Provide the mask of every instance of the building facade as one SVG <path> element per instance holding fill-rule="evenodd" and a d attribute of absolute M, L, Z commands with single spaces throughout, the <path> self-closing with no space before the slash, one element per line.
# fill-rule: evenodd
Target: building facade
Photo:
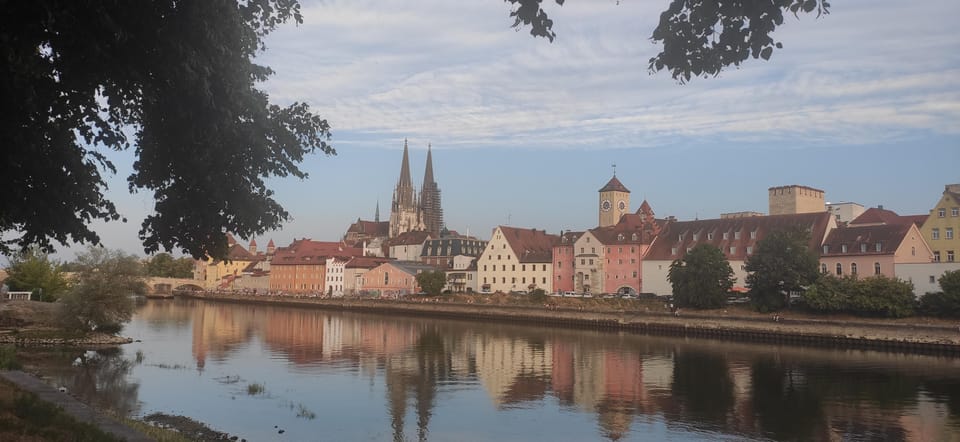
<path fill-rule="evenodd" d="M 769 215 L 777 215 L 824 212 L 825 208 L 824 191 L 810 187 L 798 185 L 788 185 L 786 186 L 772 187 L 768 189 L 769 205 Z"/>
<path fill-rule="evenodd" d="M 436 270 L 432 267 L 416 261 L 388 261 L 368 271 L 362 278 L 362 290 L 383 298 L 397 298 L 420 292 L 421 290 L 416 280 L 416 275 L 422 272 Z"/>
<path fill-rule="evenodd" d="M 930 210 L 930 214 L 922 224 L 920 231 L 933 252 L 933 261 L 938 262 L 960 262 L 958 255 L 960 251 L 960 184 L 947 184 L 941 197 L 935 206 Z"/>
<path fill-rule="evenodd" d="M 559 240 L 558 235 L 551 235 L 542 230 L 518 228 L 499 225 L 493 232 L 490 241 L 477 262 L 480 291 L 484 293 L 519 291 L 528 291 L 536 289 L 543 289 L 549 293 L 553 291 L 553 275 L 552 250 Z"/>
<path fill-rule="evenodd" d="M 598 223 L 599 227 L 605 227 L 617 224 L 623 215 L 630 212 L 630 192 L 617 178 L 615 174 L 598 192 L 599 193 L 598 206 Z"/>
<path fill-rule="evenodd" d="M 828 234 L 821 247 L 820 254 L 821 273 L 839 276 L 856 276 L 860 277 L 875 276 L 897 277 L 896 267 L 901 264 L 910 263 L 915 264 L 932 262 L 932 252 L 923 239 L 917 226 L 906 220 L 902 223 L 888 224 L 846 225 L 834 229 Z"/>

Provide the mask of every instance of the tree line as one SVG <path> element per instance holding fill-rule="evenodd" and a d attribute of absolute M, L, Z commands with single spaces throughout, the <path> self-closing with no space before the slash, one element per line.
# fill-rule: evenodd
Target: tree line
<path fill-rule="evenodd" d="M 797 308 L 819 313 L 842 313 L 860 316 L 900 318 L 920 314 L 931 316 L 960 317 L 960 271 L 945 272 L 939 279 L 941 292 L 926 293 L 916 300 L 913 283 L 881 275 L 866 277 L 851 276 L 841 277 L 821 273 L 818 268 L 819 257 L 808 247 L 810 233 L 801 229 L 787 229 L 774 232 L 758 242 L 756 253 L 749 256 L 745 264 L 747 295 L 753 308 L 762 312 L 776 312 L 788 307 Z M 670 266 L 668 277 L 673 289 L 674 302 L 677 306 L 706 309 L 719 308 L 727 304 L 735 280 L 732 268 L 720 249 L 707 243 L 692 248 L 683 258 L 674 261 Z"/>

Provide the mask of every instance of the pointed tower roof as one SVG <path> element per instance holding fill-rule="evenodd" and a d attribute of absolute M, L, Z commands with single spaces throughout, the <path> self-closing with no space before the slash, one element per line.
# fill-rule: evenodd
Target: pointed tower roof
<path fill-rule="evenodd" d="M 400 176 L 399 183 L 401 186 L 405 185 L 412 188 L 410 173 L 409 159 L 408 152 L 408 146 L 406 138 L 404 141 L 404 147 L 402 163 Z"/>
<path fill-rule="evenodd" d="M 428 143 L 428 153 L 426 161 L 425 172 L 423 182 L 424 188 L 427 183 L 432 183 L 434 182 L 432 162 L 432 146 Z"/>
<path fill-rule="evenodd" d="M 255 240 L 256 239 L 251 239 L 249 244 L 250 246 L 254 246 L 254 248 L 257 244 Z"/>
<path fill-rule="evenodd" d="M 639 214 L 643 214 L 654 215 L 654 213 L 651 207 L 647 201 L 648 200 L 643 200 L 642 204 L 641 205 L 636 213 Z"/>
<path fill-rule="evenodd" d="M 604 187 L 599 190 L 599 192 L 616 191 L 630 193 L 630 191 L 619 181 L 615 175 L 610 179 L 610 180 Z"/>
<path fill-rule="evenodd" d="M 379 199 L 376 204 L 375 217 L 374 223 L 375 222 L 380 222 Z M 359 222 L 359 217 L 358 220 Z"/>
<path fill-rule="evenodd" d="M 271 238 L 268 243 L 268 247 L 274 247 L 275 245 L 273 240 Z"/>

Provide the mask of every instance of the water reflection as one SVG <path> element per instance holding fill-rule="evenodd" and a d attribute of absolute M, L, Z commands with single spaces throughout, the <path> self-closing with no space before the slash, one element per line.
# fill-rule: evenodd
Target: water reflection
<path fill-rule="evenodd" d="M 190 370 L 156 370 L 157 365 L 131 363 L 129 354 L 89 355 L 72 381 L 79 391 L 128 411 L 178 410 L 221 429 L 257 440 L 269 438 L 274 424 L 288 428 L 289 440 L 316 438 L 316 424 L 323 424 L 324 439 L 425 440 L 523 440 L 528 438 L 563 440 L 679 439 L 874 440 L 960 440 L 960 360 L 926 356 L 768 346 L 535 327 L 176 300 L 151 301 L 142 306 L 128 331 L 143 339 L 142 347 L 152 358 L 191 359 Z M 270 394 L 257 401 L 214 381 L 225 375 L 265 382 Z M 179 383 L 196 396 L 196 407 L 163 395 L 155 383 Z M 276 401 L 316 411 L 316 422 L 278 413 Z M 226 414 L 211 411 L 228 407 L 242 411 Z"/>

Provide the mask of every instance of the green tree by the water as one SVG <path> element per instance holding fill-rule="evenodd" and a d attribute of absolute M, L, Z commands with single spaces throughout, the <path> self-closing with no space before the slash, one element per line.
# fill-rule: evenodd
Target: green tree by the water
<path fill-rule="evenodd" d="M 682 259 L 674 260 L 669 269 L 668 278 L 673 288 L 674 303 L 682 307 L 709 308 L 718 308 L 724 305 L 727 295 L 733 286 L 735 280 L 733 271 L 728 261 L 719 248 L 708 244 L 702 244 L 692 248 Z"/>
<path fill-rule="evenodd" d="M 446 284 L 447 281 L 445 272 L 441 270 L 436 270 L 432 271 L 424 271 L 416 275 L 416 280 L 422 291 L 423 291 L 431 295 L 439 295 Z"/>
<path fill-rule="evenodd" d="M 810 235 L 808 231 L 798 228 L 789 228 L 772 232 L 757 243 L 755 253 L 748 257 L 744 268 L 748 272 L 746 283 L 752 303 L 759 311 L 776 311 L 785 307 L 790 293 L 800 291 L 817 280 L 818 274 L 818 256 L 808 246 Z"/>
<path fill-rule="evenodd" d="M 13 256 L 7 269 L 8 277 L 5 282 L 12 291 L 30 291 L 41 300 L 50 302 L 55 301 L 68 289 L 69 285 L 62 272 L 60 264 L 50 259 L 49 255 L 36 248 L 29 248 Z"/>
<path fill-rule="evenodd" d="M 142 266 L 137 258 L 121 251 L 92 246 L 78 256 L 74 264 L 78 267 L 73 287 L 62 298 L 63 305 L 62 314 L 64 327 L 81 331 L 93 331 L 116 332 L 131 319 L 134 309 L 134 304 L 131 295 L 144 290 L 144 286 Z"/>
<path fill-rule="evenodd" d="M 146 275 L 156 277 L 189 278 L 193 277 L 194 260 L 188 257 L 174 258 L 169 253 L 158 253 L 150 258 L 145 264 Z"/>

